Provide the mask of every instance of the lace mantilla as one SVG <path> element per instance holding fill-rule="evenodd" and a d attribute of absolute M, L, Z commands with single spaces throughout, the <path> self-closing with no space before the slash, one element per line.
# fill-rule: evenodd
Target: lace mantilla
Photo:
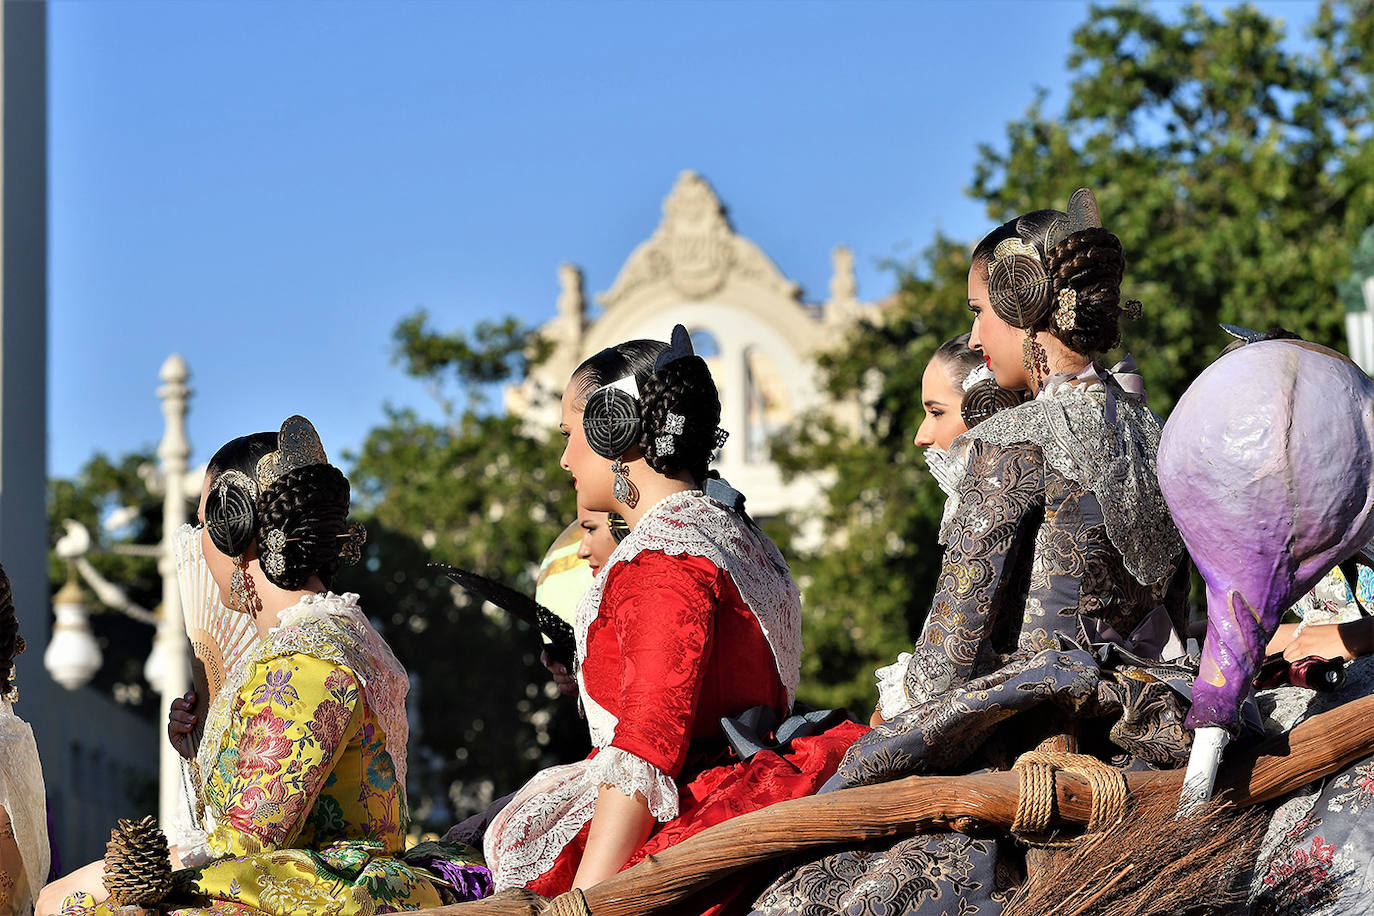
<path fill-rule="evenodd" d="M 9 701 L 0 697 L 0 803 L 9 815 L 17 847 L 24 866 L 23 874 L 10 876 L 16 880 L 9 902 L 16 913 L 29 912 L 37 893 L 46 884 L 50 865 L 50 851 L 47 828 L 45 786 L 34 737 L 30 725 L 13 714 Z"/>
<path fill-rule="evenodd" d="M 383 638 L 373 628 L 357 604 L 357 595 L 328 593 L 305 595 L 298 604 L 281 612 L 278 626 L 250 650 L 247 656 L 227 674 L 226 681 L 207 714 L 204 733 L 197 755 L 202 783 L 197 787 L 202 799 L 207 798 L 206 783 L 214 770 L 214 763 L 238 695 L 256 664 L 287 654 L 301 653 L 351 668 L 361 684 L 364 698 L 384 731 L 387 751 L 391 756 L 400 788 L 406 787 L 408 727 L 405 705 L 409 684 L 407 674 Z M 207 813 L 218 818 L 222 815 L 207 805 Z"/>
<path fill-rule="evenodd" d="M 588 628 L 598 615 L 605 583 L 612 569 L 646 551 L 658 551 L 670 556 L 687 555 L 706 559 L 728 574 L 757 622 L 771 649 L 790 706 L 800 679 L 801 634 L 800 629 L 800 593 L 782 556 L 771 540 L 731 511 L 699 491 L 686 491 L 671 495 L 650 508 L 623 542 L 618 546 L 579 603 L 574 626 L 577 642 L 577 678 L 594 746 L 604 749 L 613 738 L 617 718 L 588 695 L 580 667 L 586 656 Z"/>
<path fill-rule="evenodd" d="M 946 496 L 939 532 L 938 541 L 941 545 L 947 545 L 950 526 L 957 512 L 959 501 L 959 487 L 965 475 L 969 456 L 967 449 L 956 449 L 953 454 L 948 450 L 930 447 L 924 450 L 928 469 Z"/>
<path fill-rule="evenodd" d="M 1102 505 L 1107 535 L 1122 557 L 1125 568 L 1140 584 L 1151 585 L 1168 575 L 1184 547 L 1158 486 L 1156 458 L 1162 424 L 1140 397 L 1124 393 L 1115 396 L 1115 423 L 1109 423 L 1106 415 L 1107 393 L 1103 382 L 1079 384 L 1061 382 L 1045 386 L 1034 400 L 1000 412 L 957 438 L 950 449 L 957 459 L 975 440 L 1002 447 L 1023 443 L 1038 446 L 1048 467 L 1091 491 Z M 950 532 L 952 513 L 942 525 L 940 540 L 945 543 Z"/>
<path fill-rule="evenodd" d="M 876 669 L 875 674 L 879 694 L 878 709 L 884 720 L 890 720 L 911 707 L 911 702 L 906 693 L 905 686 L 905 676 L 912 657 L 911 652 L 901 652 L 893 664 Z"/>

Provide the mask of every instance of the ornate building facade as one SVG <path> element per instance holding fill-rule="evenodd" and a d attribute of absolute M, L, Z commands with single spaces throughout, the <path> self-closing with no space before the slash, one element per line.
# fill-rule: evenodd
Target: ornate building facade
<path fill-rule="evenodd" d="M 769 440 L 797 417 L 811 411 L 828 411 L 846 423 L 858 423 L 858 404 L 829 402 L 817 386 L 815 355 L 841 341 L 850 325 L 873 306 L 858 300 L 852 252 L 842 246 L 833 249 L 829 299 L 816 305 L 803 302 L 799 286 L 784 275 L 758 245 L 735 232 L 717 195 L 701 175 L 685 170 L 664 201 L 662 221 L 650 237 L 632 251 L 609 290 L 596 296 L 601 312 L 590 314 L 581 269 L 567 262 L 559 267 L 560 292 L 556 316 L 540 329 L 554 350 L 523 385 L 506 390 L 506 408 L 541 424 L 556 425 L 562 387 L 581 360 L 605 347 L 634 338 L 666 339 L 677 322 L 690 329 L 696 350 L 709 362 L 722 396 L 722 426 L 732 434 L 713 466 L 747 496 L 750 513 L 764 517 L 815 503 L 825 481 L 801 478 L 786 483 L 769 457 Z"/>

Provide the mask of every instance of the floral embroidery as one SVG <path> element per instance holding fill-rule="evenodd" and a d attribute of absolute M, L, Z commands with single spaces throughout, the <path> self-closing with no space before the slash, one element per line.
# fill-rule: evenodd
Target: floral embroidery
<path fill-rule="evenodd" d="M 1321 835 L 1315 835 L 1308 846 L 1295 848 L 1288 856 L 1272 862 L 1262 882 L 1270 888 L 1283 887 L 1285 899 L 1297 903 L 1311 905 L 1316 903 L 1328 893 L 1326 882 L 1333 866 L 1336 850 L 1335 845 L 1326 843 Z"/>
<path fill-rule="evenodd" d="M 264 682 L 255 689 L 251 697 L 251 702 L 260 703 L 271 701 L 288 708 L 300 700 L 297 692 L 290 684 L 292 672 L 284 668 L 275 668 L 268 671 Z"/>
<path fill-rule="evenodd" d="M 270 710 L 265 709 L 248 719 L 239 743 L 237 766 L 240 774 L 247 776 L 256 771 L 273 771 L 291 754 L 291 741 L 285 737 L 286 721 L 274 715 Z"/>
<path fill-rule="evenodd" d="M 216 822 L 208 840 L 210 862 L 175 873 L 172 908 L 186 916 L 261 916 L 265 914 L 310 913 L 363 916 L 406 909 L 429 908 L 471 899 L 434 882 L 428 872 L 412 869 L 402 860 L 407 822 L 401 764 L 387 752 L 389 735 L 384 722 L 404 722 L 404 676 L 386 681 L 400 666 L 352 604 L 331 597 L 323 607 L 338 609 L 347 626 L 294 626 L 297 644 L 319 640 L 310 651 L 269 651 L 271 644 L 237 670 L 222 704 L 229 713 L 205 750 L 205 801 Z M 471 849 L 449 857 L 447 845 L 443 853 L 458 875 L 481 864 Z M 389 706 L 384 712 L 372 708 L 379 697 Z M 111 908 L 103 904 L 95 913 L 106 916 Z M 90 901 L 74 912 L 90 913 Z M 357 669 L 338 660 L 355 658 Z M 390 682 L 396 689 L 377 690 Z"/>
<path fill-rule="evenodd" d="M 286 788 L 280 781 L 274 781 L 268 787 L 252 786 L 242 793 L 237 804 L 229 808 L 225 813 L 233 825 L 243 831 L 261 835 L 270 841 L 277 841 L 285 836 L 282 822 L 285 809 Z"/>
<path fill-rule="evenodd" d="M 321 703 L 315 708 L 312 719 L 308 726 L 310 734 L 316 743 L 322 747 L 332 747 L 338 744 L 351 717 L 351 710 L 338 702 L 328 700 Z"/>

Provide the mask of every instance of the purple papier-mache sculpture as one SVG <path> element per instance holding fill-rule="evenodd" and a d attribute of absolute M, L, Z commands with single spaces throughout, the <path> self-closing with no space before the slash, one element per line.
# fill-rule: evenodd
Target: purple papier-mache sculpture
<path fill-rule="evenodd" d="M 1240 712 L 1270 639 L 1286 610 L 1336 564 L 1355 554 L 1374 534 L 1374 384 L 1351 360 L 1333 350 L 1301 340 L 1269 340 L 1245 345 L 1213 362 L 1184 393 L 1163 429 L 1158 454 L 1159 485 L 1190 554 L 1207 586 L 1207 634 L 1187 725 L 1193 729 L 1215 725 L 1234 735 L 1240 726 Z"/>

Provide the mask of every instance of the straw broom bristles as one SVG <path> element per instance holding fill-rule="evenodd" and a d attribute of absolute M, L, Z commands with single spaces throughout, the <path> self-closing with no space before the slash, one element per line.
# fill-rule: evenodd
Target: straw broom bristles
<path fill-rule="evenodd" d="M 1111 829 L 1087 837 L 1058 856 L 1014 895 L 1002 916 L 1208 916 L 1232 912 L 1247 899 L 1249 875 L 1268 821 L 1268 811 L 1262 807 L 1244 810 L 1222 802 L 1212 802 L 1189 815 L 1177 817 L 1177 799 L 1163 798 L 1136 804 L 1126 818 Z"/>

